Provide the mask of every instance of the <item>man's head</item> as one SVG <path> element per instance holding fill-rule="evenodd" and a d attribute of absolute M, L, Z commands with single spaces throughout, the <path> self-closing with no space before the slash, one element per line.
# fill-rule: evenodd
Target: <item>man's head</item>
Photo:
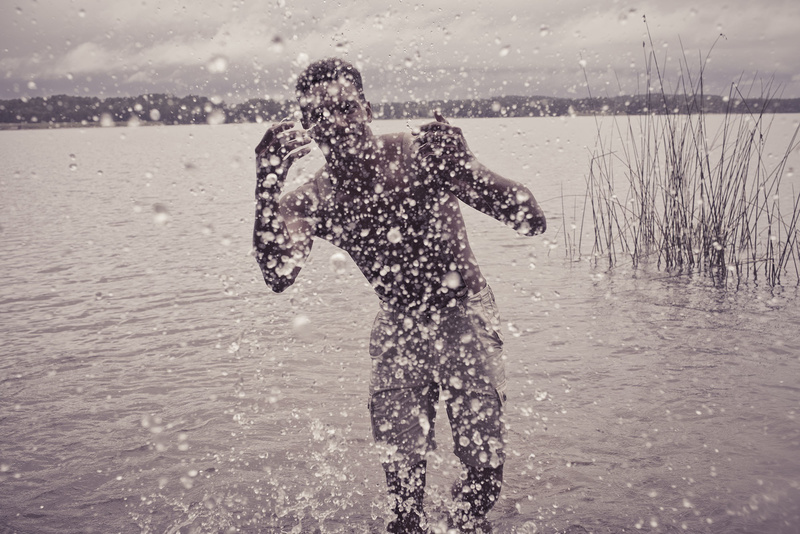
<path fill-rule="evenodd" d="M 296 93 L 301 109 L 303 126 L 307 129 L 313 127 L 316 135 L 329 138 L 336 137 L 358 135 L 365 125 L 372 120 L 371 106 L 364 96 L 361 74 L 353 65 L 339 58 L 330 58 L 317 61 L 308 66 L 299 77 L 296 86 Z"/>
<path fill-rule="evenodd" d="M 307 67 L 299 77 L 296 86 L 296 93 L 299 100 L 309 93 L 313 87 L 328 83 L 332 81 L 336 81 L 343 84 L 352 84 L 358 92 L 361 99 L 366 102 L 363 90 L 362 78 L 360 72 L 350 63 L 338 58 L 329 58 L 316 61 Z"/>

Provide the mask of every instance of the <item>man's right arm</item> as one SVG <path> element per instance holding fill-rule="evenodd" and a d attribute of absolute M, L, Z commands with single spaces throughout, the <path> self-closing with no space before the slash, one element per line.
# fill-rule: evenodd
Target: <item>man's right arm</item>
<path fill-rule="evenodd" d="M 309 150 L 306 146 L 310 141 L 299 132 L 291 130 L 293 123 L 283 123 L 270 127 L 256 149 L 257 184 L 256 189 L 256 208 L 253 238 L 255 256 L 267 285 L 275 292 L 282 292 L 294 282 L 311 248 L 311 226 L 303 217 L 304 205 L 299 201 L 303 196 L 302 191 L 294 191 L 280 200 L 282 188 L 289 168 L 295 160 L 307 154 Z"/>

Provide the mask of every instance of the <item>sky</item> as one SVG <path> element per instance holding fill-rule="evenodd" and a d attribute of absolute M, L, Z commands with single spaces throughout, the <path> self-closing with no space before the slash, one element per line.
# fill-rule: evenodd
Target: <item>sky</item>
<path fill-rule="evenodd" d="M 612 96 L 645 92 L 648 72 L 657 80 L 656 64 L 670 93 L 684 82 L 696 83 L 702 73 L 705 94 L 728 95 L 732 89 L 748 96 L 800 97 L 800 3 L 796 0 L 644 0 L 640 1 L 588 0 L 535 1 L 529 0 L 180 0 L 3 0 L 0 9 L 0 99 L 66 94 L 104 97 L 159 93 L 208 96 L 232 103 L 254 98 L 291 99 L 295 79 L 304 66 L 317 59 L 336 55 L 354 63 L 363 73 L 367 98 L 373 102 L 494 97 L 506 95 L 558 97 Z"/>

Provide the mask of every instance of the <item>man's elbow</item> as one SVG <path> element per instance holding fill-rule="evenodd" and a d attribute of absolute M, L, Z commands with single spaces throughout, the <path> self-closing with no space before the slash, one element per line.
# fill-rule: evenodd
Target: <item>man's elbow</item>
<path fill-rule="evenodd" d="M 274 293 L 282 293 L 286 289 L 292 285 L 292 282 L 287 282 L 282 281 L 278 282 L 274 282 L 271 284 L 267 284 Z"/>
<path fill-rule="evenodd" d="M 264 279 L 267 286 L 272 292 L 277 293 L 281 293 L 284 291 L 294 283 L 294 279 L 290 279 L 282 276 L 269 276 L 265 274 Z"/>
<path fill-rule="evenodd" d="M 516 231 L 525 236 L 533 236 L 541 234 L 545 232 L 547 226 L 545 217 L 541 210 L 537 209 L 532 211 L 524 210 L 520 211 L 516 217 L 516 224 L 513 225 Z"/>
<path fill-rule="evenodd" d="M 544 214 L 540 214 L 532 219 L 531 226 L 531 232 L 528 234 L 532 236 L 541 234 L 545 232 L 547 227 L 547 223 Z"/>
<path fill-rule="evenodd" d="M 260 261 L 258 261 L 265 283 L 274 293 L 282 293 L 295 282 L 299 269 L 294 269 L 287 275 L 286 273 L 280 274 L 276 271 L 275 266 L 270 265 L 266 265 Z"/>

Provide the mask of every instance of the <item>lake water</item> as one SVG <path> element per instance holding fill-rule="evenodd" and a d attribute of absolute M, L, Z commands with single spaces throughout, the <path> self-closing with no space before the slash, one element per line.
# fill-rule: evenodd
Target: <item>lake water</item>
<path fill-rule="evenodd" d="M 0 182 L 0 532 L 40 533 L 313 532 L 381 532 L 389 516 L 382 472 L 370 433 L 366 406 L 369 362 L 366 344 L 378 301 L 351 262 L 340 273 L 330 265 L 335 248 L 318 241 L 297 284 L 280 296 L 269 292 L 250 253 L 254 180 L 252 150 L 266 126 L 253 124 L 0 132 L 3 161 Z M 750 285 L 736 291 L 714 288 L 701 279 L 644 269 L 633 273 L 622 264 L 611 273 L 566 259 L 563 234 L 579 221 L 590 149 L 597 134 L 592 118 L 458 120 L 478 157 L 495 171 L 528 184 L 548 214 L 547 234 L 525 239 L 487 217 L 465 208 L 472 245 L 500 305 L 507 348 L 509 452 L 503 496 L 490 515 L 497 533 L 607 532 L 800 533 L 800 301 L 794 285 L 775 291 Z M 440 417 L 439 450 L 431 457 L 427 507 L 436 520 L 457 470 L 445 418 Z M 778 115 L 770 136 L 785 148 L 799 117 Z M 297 165 L 293 185 L 322 162 L 318 151 Z M 406 128 L 405 121 L 375 123 L 378 133 Z"/>

